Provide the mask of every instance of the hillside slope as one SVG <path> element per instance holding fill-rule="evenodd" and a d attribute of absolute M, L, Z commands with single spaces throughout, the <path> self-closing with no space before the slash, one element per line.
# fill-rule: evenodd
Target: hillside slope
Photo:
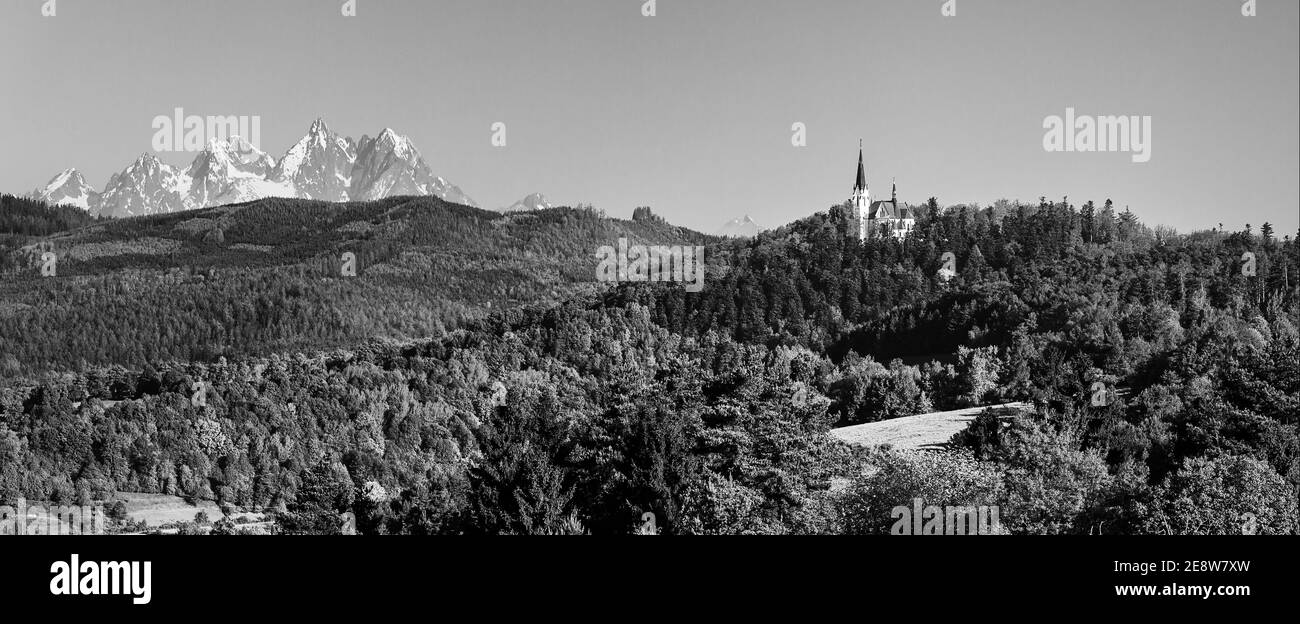
<path fill-rule="evenodd" d="M 164 359 L 211 361 L 218 357 L 335 347 L 380 338 L 405 339 L 437 335 L 447 327 L 490 310 L 560 300 L 601 288 L 595 281 L 596 250 L 621 238 L 665 244 L 708 241 L 706 236 L 654 220 L 620 221 L 590 210 L 560 209 L 508 215 L 448 203 L 433 197 L 400 197 L 371 202 L 331 203 L 302 200 L 271 199 L 173 214 L 99 222 L 80 228 L 11 243 L 0 282 L 0 372 L 8 375 L 94 364 L 138 365 Z M 57 277 L 41 277 L 41 254 L 51 248 L 57 253 Z M 344 269 L 352 259 L 355 277 Z"/>

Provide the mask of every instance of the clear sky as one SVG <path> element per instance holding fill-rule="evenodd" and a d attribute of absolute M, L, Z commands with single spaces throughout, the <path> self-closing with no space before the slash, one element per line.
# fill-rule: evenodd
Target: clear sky
<path fill-rule="evenodd" d="M 873 196 L 885 195 L 896 176 L 901 200 L 916 203 L 935 195 L 945 204 L 1069 196 L 1073 203 L 1111 198 L 1147 222 L 1188 229 L 1272 222 L 1281 235 L 1300 228 L 1300 4 L 1293 0 L 1257 0 L 1257 17 L 1242 17 L 1242 0 L 955 0 L 956 17 L 941 16 L 942 0 L 657 0 L 655 17 L 642 16 L 643 0 L 357 0 L 357 17 L 341 16 L 342 0 L 56 0 L 56 17 L 41 17 L 44 0 L 0 0 L 0 191 L 26 194 L 66 167 L 78 167 L 96 189 L 150 147 L 152 119 L 180 107 L 195 115 L 259 115 L 262 148 L 278 158 L 321 115 L 337 132 L 357 138 L 390 127 L 411 137 L 433 169 L 491 209 L 538 190 L 557 203 L 587 202 L 623 218 L 645 204 L 672 222 L 709 232 L 745 213 L 769 228 L 824 209 L 849 197 L 862 137 Z M 1043 120 L 1069 107 L 1084 115 L 1152 116 L 1152 160 L 1137 164 L 1121 153 L 1046 153 Z M 491 146 L 491 125 L 506 123 L 507 147 Z M 807 126 L 807 147 L 793 147 L 791 125 Z M 168 163 L 186 165 L 194 154 L 161 154 Z"/>

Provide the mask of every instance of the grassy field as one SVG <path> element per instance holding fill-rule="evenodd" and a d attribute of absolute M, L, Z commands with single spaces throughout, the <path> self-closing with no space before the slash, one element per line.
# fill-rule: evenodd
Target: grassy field
<path fill-rule="evenodd" d="M 206 512 L 210 521 L 215 521 L 223 517 L 221 510 L 212 501 L 204 501 L 199 505 L 191 505 L 180 497 L 161 494 L 119 493 L 115 499 L 126 501 L 127 516 L 132 520 L 145 522 L 151 527 L 157 527 L 168 524 L 182 522 L 192 522 L 200 511 Z"/>
<path fill-rule="evenodd" d="M 1029 409 L 1033 406 L 1026 403 L 1011 403 L 1003 405 L 980 407 L 944 412 L 937 412 L 835 429 L 830 434 L 847 443 L 865 446 L 879 446 L 887 444 L 898 450 L 936 450 L 945 448 L 952 436 L 965 428 L 969 422 L 986 409 L 994 408 Z"/>

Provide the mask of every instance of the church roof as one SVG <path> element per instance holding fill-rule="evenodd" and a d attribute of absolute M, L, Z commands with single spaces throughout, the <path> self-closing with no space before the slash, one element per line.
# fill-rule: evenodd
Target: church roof
<path fill-rule="evenodd" d="M 859 160 L 857 172 L 857 180 L 854 188 L 855 190 L 866 189 L 867 185 L 862 151 L 860 148 Z"/>
<path fill-rule="evenodd" d="M 873 201 L 868 211 L 868 219 L 915 219 L 915 215 L 914 210 L 909 207 L 900 204 L 894 200 Z"/>

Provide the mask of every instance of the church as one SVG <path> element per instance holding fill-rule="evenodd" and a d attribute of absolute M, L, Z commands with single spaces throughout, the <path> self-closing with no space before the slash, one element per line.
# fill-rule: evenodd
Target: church
<path fill-rule="evenodd" d="M 897 200 L 897 187 L 894 183 L 890 199 L 872 202 L 866 178 L 862 149 L 860 147 L 857 177 L 852 196 L 846 202 L 849 230 L 848 235 L 855 236 L 861 241 L 876 236 L 891 236 L 901 239 L 906 237 L 915 227 L 915 211 L 910 207 L 900 204 Z"/>

